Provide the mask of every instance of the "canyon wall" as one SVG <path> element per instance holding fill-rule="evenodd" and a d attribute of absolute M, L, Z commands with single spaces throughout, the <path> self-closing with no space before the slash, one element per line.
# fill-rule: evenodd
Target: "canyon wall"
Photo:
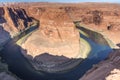
<path fill-rule="evenodd" d="M 27 15 L 25 10 L 21 8 L 17 7 L 16 8 L 10 7 L 0 7 L 0 43 L 2 47 L 10 38 L 12 38 L 18 34 L 23 31 L 32 24 L 32 18 Z"/>

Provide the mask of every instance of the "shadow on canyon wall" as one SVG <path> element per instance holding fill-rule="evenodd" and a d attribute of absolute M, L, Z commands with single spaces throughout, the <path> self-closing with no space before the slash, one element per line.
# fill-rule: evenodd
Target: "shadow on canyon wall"
<path fill-rule="evenodd" d="M 83 31 L 89 35 L 90 39 L 91 39 L 95 42 L 99 44 L 106 45 L 110 46 L 108 42 L 105 40 L 104 36 L 99 33 L 88 29 L 83 27 L 84 26 L 77 26 L 75 27 Z"/>
<path fill-rule="evenodd" d="M 6 21 L 4 17 L 0 16 L 0 24 L 7 22 Z"/>
<path fill-rule="evenodd" d="M 9 13 L 11 18 L 13 22 L 15 27 L 18 27 L 19 26 L 21 22 L 19 21 L 20 19 L 23 20 L 23 24 L 26 28 L 28 26 L 28 22 L 32 22 L 32 20 L 29 16 L 28 18 L 26 11 L 23 9 L 16 9 L 8 8 Z"/>

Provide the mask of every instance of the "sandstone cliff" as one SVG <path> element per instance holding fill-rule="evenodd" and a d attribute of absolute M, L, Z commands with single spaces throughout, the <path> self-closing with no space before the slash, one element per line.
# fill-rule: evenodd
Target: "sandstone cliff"
<path fill-rule="evenodd" d="M 28 15 L 27 15 L 25 10 L 21 8 L 17 7 L 19 8 L 15 7 L 17 8 L 9 7 L 0 7 L 0 42 L 1 46 L 5 43 L 11 38 L 12 38 L 18 34 L 23 31 L 32 24 L 32 18 L 28 17 Z"/>
<path fill-rule="evenodd" d="M 13 36 L 21 31 L 23 31 L 26 27 L 30 26 L 30 22 L 32 22 L 32 19 L 29 17 L 28 16 L 26 13 L 27 12 L 23 9 L 18 7 L 19 8 L 5 7 L 3 8 L 5 13 L 4 15 L 4 19 L 5 17 L 6 22 L 3 27 L 5 27 L 3 28 L 11 34 L 11 36 Z"/>

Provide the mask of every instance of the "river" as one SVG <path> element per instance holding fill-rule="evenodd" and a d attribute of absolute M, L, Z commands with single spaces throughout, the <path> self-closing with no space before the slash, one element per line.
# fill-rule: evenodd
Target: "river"
<path fill-rule="evenodd" d="M 20 49 L 21 47 L 17 45 L 14 41 L 9 41 L 11 42 L 7 43 L 3 50 L 0 52 L 1 54 L 2 60 L 3 58 L 8 65 L 9 70 L 15 74 L 19 77 L 24 80 L 77 80 L 84 75 L 84 73 L 90 69 L 94 63 L 95 64 L 96 64 L 107 57 L 108 55 L 112 50 L 109 46 L 105 45 L 98 44 L 89 38 L 88 38 L 82 34 L 81 33 L 80 37 L 85 40 L 89 43 L 91 47 L 91 51 L 89 53 L 88 57 L 77 66 L 70 70 L 63 73 L 62 72 L 58 73 L 50 73 L 39 71 L 39 72 L 35 70 L 32 66 L 28 61 L 28 60 L 24 58 L 24 56 L 19 52 L 21 52 Z"/>

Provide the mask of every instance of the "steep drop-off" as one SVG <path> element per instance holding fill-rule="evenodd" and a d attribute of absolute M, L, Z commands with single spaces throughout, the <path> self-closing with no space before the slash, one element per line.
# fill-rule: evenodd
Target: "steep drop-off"
<path fill-rule="evenodd" d="M 88 71 L 87 72 L 80 80 L 90 80 L 88 79 L 95 80 L 100 80 L 98 79 L 103 80 L 119 80 L 120 78 L 120 64 L 119 66 L 120 62 L 120 50 L 114 50 L 109 56 L 107 59 L 103 61 L 98 64 L 94 65 L 93 68 Z"/>
<path fill-rule="evenodd" d="M 0 7 L 0 44 L 4 45 L 9 39 L 14 37 L 15 36 L 16 36 L 23 31 L 32 24 L 32 21 L 33 19 L 29 17 L 28 16 L 25 11 L 24 9 L 20 8 L 5 7 Z"/>

